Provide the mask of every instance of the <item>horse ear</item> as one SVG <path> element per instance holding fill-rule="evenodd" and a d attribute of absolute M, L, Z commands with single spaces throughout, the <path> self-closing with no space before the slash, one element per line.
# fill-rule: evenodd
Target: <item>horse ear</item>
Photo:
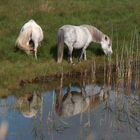
<path fill-rule="evenodd" d="M 107 41 L 107 36 L 105 36 L 105 40 Z"/>

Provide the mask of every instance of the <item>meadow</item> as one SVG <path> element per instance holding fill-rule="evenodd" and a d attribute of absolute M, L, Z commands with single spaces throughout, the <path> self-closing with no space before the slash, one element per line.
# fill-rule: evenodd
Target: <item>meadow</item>
<path fill-rule="evenodd" d="M 59 73 L 63 70 L 64 71 L 78 70 L 86 68 L 95 59 L 99 64 L 103 64 L 104 56 L 100 48 L 100 45 L 91 43 L 87 50 L 87 55 L 88 61 L 72 66 L 65 59 L 62 64 L 56 64 L 56 54 L 57 48 L 56 44 L 57 40 L 57 32 L 58 28 L 65 24 L 72 24 L 76 25 L 85 24 L 90 24 L 95 26 L 102 31 L 107 34 L 112 38 L 113 42 L 113 50 L 112 63 L 115 63 L 116 57 L 118 62 L 121 56 L 127 52 L 126 58 L 130 58 L 130 53 L 132 57 L 133 56 L 138 56 L 135 58 L 139 60 L 140 51 L 139 47 L 140 39 L 139 41 L 140 31 L 140 1 L 138 0 L 84 0 L 43 0 L 4 0 L 0 2 L 0 93 L 1 95 L 9 93 L 10 90 L 19 88 L 19 84 L 21 80 L 31 80 L 37 76 L 47 75 Z M 23 24 L 33 18 L 42 28 L 44 32 L 44 39 L 41 46 L 38 50 L 38 62 L 32 56 L 28 56 L 20 51 L 15 52 L 15 41 Z M 78 52 L 74 53 L 74 61 L 77 62 Z"/>

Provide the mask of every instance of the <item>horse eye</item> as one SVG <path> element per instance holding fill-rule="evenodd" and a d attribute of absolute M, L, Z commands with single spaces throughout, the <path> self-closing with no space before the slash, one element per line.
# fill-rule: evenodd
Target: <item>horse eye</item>
<path fill-rule="evenodd" d="M 107 36 L 105 36 L 105 40 L 107 40 Z"/>

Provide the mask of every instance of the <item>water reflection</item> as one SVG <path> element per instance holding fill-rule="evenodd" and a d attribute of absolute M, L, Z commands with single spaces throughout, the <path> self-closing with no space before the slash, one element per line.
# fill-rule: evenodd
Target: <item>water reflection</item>
<path fill-rule="evenodd" d="M 31 93 L 33 94 L 26 94 L 26 95 L 21 97 L 17 99 L 16 105 L 17 107 L 24 117 L 29 118 L 35 117 L 39 111 L 41 107 L 42 103 L 42 99 L 40 94 L 38 94 L 35 92 Z"/>
<path fill-rule="evenodd" d="M 64 117 L 64 118 L 73 116 L 80 113 L 88 112 L 92 109 L 99 105 L 100 103 L 101 102 L 107 100 L 107 99 L 109 95 L 107 92 L 105 92 L 104 88 L 101 88 L 97 86 L 93 88 L 95 88 L 90 94 L 88 93 L 87 92 L 85 88 L 82 88 L 81 91 L 71 91 L 71 87 L 68 87 L 67 92 L 63 95 L 62 96 L 60 91 L 59 93 L 56 89 L 56 112 L 60 115 L 58 116 Z"/>
<path fill-rule="evenodd" d="M 140 134 L 140 106 L 139 91 L 132 86 L 132 89 L 129 89 L 130 94 L 126 94 L 127 90 L 122 88 L 119 86 L 113 86 L 102 84 L 96 84 L 91 82 L 82 81 L 83 84 L 79 84 L 70 82 L 67 86 L 63 84 L 64 82 L 62 77 L 58 86 L 51 90 L 44 90 L 44 92 L 40 92 L 33 89 L 31 93 L 24 94 L 23 96 L 10 96 L 4 99 L 0 99 L 0 122 L 6 119 L 9 125 L 9 130 L 7 134 L 7 140 L 25 140 L 23 139 L 30 140 L 65 140 L 66 138 L 69 140 L 73 139 L 75 140 L 79 139 L 84 140 L 114 140 L 118 139 L 122 140 L 126 139 L 130 140 L 132 139 L 139 140 Z"/>

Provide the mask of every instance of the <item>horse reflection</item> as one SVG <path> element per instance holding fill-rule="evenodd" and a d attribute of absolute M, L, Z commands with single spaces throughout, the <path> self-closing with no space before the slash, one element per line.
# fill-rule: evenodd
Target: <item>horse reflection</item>
<path fill-rule="evenodd" d="M 23 116 L 27 118 L 31 118 L 36 116 L 40 109 L 42 104 L 42 100 L 41 95 L 40 95 L 35 92 L 33 94 L 29 94 L 24 96 L 25 97 L 20 97 L 17 101 L 17 105 L 19 109 Z"/>
<path fill-rule="evenodd" d="M 64 96 L 60 96 L 62 95 L 57 91 L 59 90 L 56 90 L 56 111 L 60 117 L 66 118 L 69 117 L 73 116 L 80 113 L 88 112 L 92 109 L 96 108 L 101 102 L 107 100 L 108 98 L 108 94 L 102 87 L 99 92 L 95 94 L 89 96 L 88 94 L 87 96 L 85 89 L 82 89 L 80 92 L 76 91 L 70 91 L 70 88 L 68 88 L 67 92 Z"/>

